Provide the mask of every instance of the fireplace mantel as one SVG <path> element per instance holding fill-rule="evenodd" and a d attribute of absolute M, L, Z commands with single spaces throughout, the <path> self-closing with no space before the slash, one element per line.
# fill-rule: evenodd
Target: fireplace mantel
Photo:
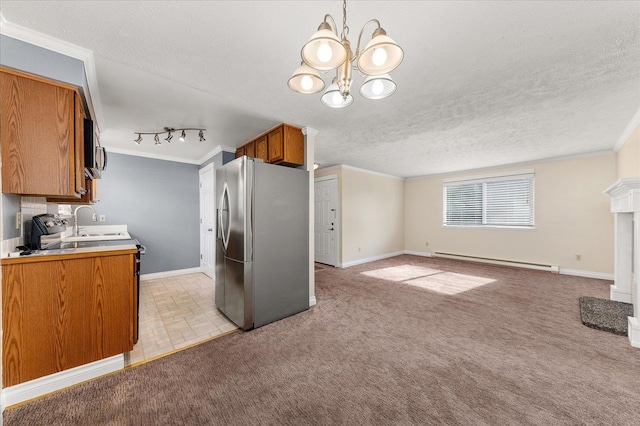
<path fill-rule="evenodd" d="M 632 346 L 640 348 L 640 293 L 639 289 L 640 251 L 640 177 L 621 178 L 603 192 L 611 198 L 611 212 L 615 214 L 614 226 L 615 238 L 615 250 L 614 283 L 611 287 L 610 298 L 614 300 L 634 304 L 634 317 L 628 317 L 628 327 L 629 339 Z"/>

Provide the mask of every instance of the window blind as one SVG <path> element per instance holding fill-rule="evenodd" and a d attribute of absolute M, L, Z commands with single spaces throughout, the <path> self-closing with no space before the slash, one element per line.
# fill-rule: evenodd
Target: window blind
<path fill-rule="evenodd" d="M 496 176 L 480 179 L 470 179 L 462 181 L 449 181 L 444 184 L 444 225 L 475 226 L 533 227 L 534 223 L 534 176 L 531 172 L 521 175 Z"/>

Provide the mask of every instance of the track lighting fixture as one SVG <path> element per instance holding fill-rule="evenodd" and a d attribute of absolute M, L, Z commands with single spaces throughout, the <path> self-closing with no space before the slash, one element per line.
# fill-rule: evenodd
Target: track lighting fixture
<path fill-rule="evenodd" d="M 196 130 L 199 131 L 198 135 L 200 143 L 206 141 L 204 134 L 205 128 L 177 128 L 165 127 L 163 131 L 151 132 L 147 132 L 137 131 L 133 132 L 138 136 L 134 141 L 138 146 L 143 141 L 142 135 L 155 135 L 154 138 L 155 145 L 161 145 L 159 135 L 165 133 L 169 134 L 163 139 L 167 142 L 170 143 L 173 137 L 173 133 L 176 132 L 181 131 L 179 139 L 182 142 L 184 142 L 186 138 L 186 131 Z"/>
<path fill-rule="evenodd" d="M 403 49 L 389 37 L 377 19 L 372 19 L 365 23 L 360 32 L 355 54 L 351 50 L 350 43 L 347 38 L 349 31 L 347 24 L 346 0 L 343 0 L 343 17 L 341 38 L 338 37 L 337 26 L 333 17 L 327 13 L 317 31 L 303 47 L 301 52 L 302 64 L 294 72 L 288 83 L 289 87 L 296 92 L 304 94 L 319 93 L 326 86 L 318 71 L 325 72 L 336 69 L 336 76 L 321 98 L 322 104 L 334 108 L 344 108 L 352 103 L 351 87 L 352 81 L 351 73 L 353 69 L 366 79 L 359 91 L 362 96 L 369 99 L 381 99 L 395 93 L 396 85 L 388 74 L 403 62 Z M 377 24 L 368 43 L 361 52 L 362 35 L 366 26 L 371 23 Z"/>

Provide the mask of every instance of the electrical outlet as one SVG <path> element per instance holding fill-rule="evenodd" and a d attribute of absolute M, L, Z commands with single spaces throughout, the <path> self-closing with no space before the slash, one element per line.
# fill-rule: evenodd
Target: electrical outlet
<path fill-rule="evenodd" d="M 358 252 L 361 252 L 361 247 L 358 247 Z"/>
<path fill-rule="evenodd" d="M 582 260 L 582 256 L 581 254 L 577 254 L 575 257 L 576 261 L 580 261 Z"/>
<path fill-rule="evenodd" d="M 17 212 L 16 214 L 16 218 L 15 227 L 16 229 L 20 229 L 21 226 L 22 216 L 21 212 Z"/>
<path fill-rule="evenodd" d="M 102 215 L 99 215 L 99 222 L 106 222 L 106 216 L 104 214 L 100 214 Z"/>
<path fill-rule="evenodd" d="M 425 246 L 427 246 L 428 248 L 429 244 L 428 242 L 427 242 L 425 242 Z"/>

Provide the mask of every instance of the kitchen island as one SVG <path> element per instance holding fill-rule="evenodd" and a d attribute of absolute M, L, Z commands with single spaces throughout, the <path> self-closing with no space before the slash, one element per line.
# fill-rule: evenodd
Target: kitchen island
<path fill-rule="evenodd" d="M 2 267 L 3 382 L 4 392 L 17 385 L 131 351 L 136 340 L 138 283 L 135 275 L 137 246 L 128 240 L 117 244 L 68 244 L 58 249 L 38 251 L 31 255 L 15 257 L 3 257 L 1 261 Z"/>

